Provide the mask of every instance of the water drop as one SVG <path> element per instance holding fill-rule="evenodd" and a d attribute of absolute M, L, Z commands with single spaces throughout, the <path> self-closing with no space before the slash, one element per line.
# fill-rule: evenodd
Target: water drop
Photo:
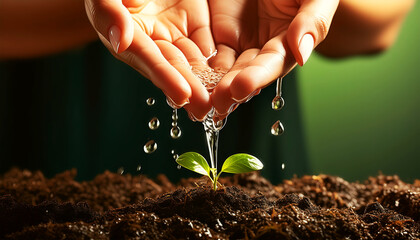
<path fill-rule="evenodd" d="M 271 129 L 271 134 L 275 136 L 279 136 L 279 135 L 283 134 L 284 130 L 284 128 L 282 124 L 278 119 L 272 126 Z"/>
<path fill-rule="evenodd" d="M 283 98 L 279 96 L 276 96 L 272 101 L 272 109 L 274 110 L 278 110 L 282 109 L 285 103 Z"/>
<path fill-rule="evenodd" d="M 173 148 L 171 151 L 171 154 L 175 154 L 175 150 Z"/>
<path fill-rule="evenodd" d="M 117 171 L 118 174 L 123 175 L 124 171 L 124 168 L 122 167 L 120 167 Z"/>
<path fill-rule="evenodd" d="M 153 140 L 148 141 L 146 144 L 145 143 L 143 150 L 144 148 L 144 152 L 150 154 L 154 152 L 157 148 L 157 143 Z"/>
<path fill-rule="evenodd" d="M 173 154 L 174 161 L 175 160 L 177 160 L 179 156 L 178 154 Z"/>
<path fill-rule="evenodd" d="M 177 121 L 178 120 L 177 109 L 174 109 L 172 115 L 172 119 L 173 121 Z"/>
<path fill-rule="evenodd" d="M 160 126 L 160 122 L 158 118 L 157 117 L 153 117 L 149 122 L 148 125 L 151 130 L 155 130 Z"/>
<path fill-rule="evenodd" d="M 180 170 L 182 168 L 181 165 L 177 165 L 177 169 Z"/>
<path fill-rule="evenodd" d="M 282 170 L 284 170 L 285 166 L 285 164 L 283 162 L 281 166 Z"/>
<path fill-rule="evenodd" d="M 138 165 L 137 167 L 137 171 L 140 171 L 141 169 L 141 165 Z"/>
<path fill-rule="evenodd" d="M 147 105 L 149 106 L 153 106 L 155 103 L 155 99 L 153 98 L 148 98 L 146 101 Z"/>
<path fill-rule="evenodd" d="M 181 135 L 181 129 L 177 126 L 173 126 L 170 131 L 170 134 L 173 139 L 176 139 L 180 137 Z"/>

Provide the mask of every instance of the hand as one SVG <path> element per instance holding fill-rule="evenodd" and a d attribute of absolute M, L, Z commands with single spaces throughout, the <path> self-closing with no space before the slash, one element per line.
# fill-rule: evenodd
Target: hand
<path fill-rule="evenodd" d="M 284 76 L 298 64 L 303 65 L 309 57 L 314 47 L 318 45 L 326 36 L 334 14 L 337 8 L 339 0 L 237 0 L 233 1 L 209 0 L 213 33 L 218 53 L 210 62 L 211 67 L 229 70 L 213 91 L 211 98 L 219 119 L 224 118 L 241 103 L 245 102 L 280 76 Z"/>
<path fill-rule="evenodd" d="M 114 55 L 114 56 L 128 64 L 154 83 L 157 87 L 161 89 L 167 97 L 170 104 L 177 108 L 184 106 L 192 117 L 198 120 L 202 120 L 212 107 L 209 94 L 198 78 L 193 73 L 190 67 L 208 67 L 206 58 L 212 54 L 215 48 L 210 27 L 210 20 L 207 0 L 85 0 L 86 9 L 89 19 L 96 30 L 101 40 Z"/>

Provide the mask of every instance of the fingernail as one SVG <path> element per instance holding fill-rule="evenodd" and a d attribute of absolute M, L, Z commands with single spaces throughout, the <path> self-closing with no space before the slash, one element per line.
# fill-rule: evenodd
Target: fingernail
<path fill-rule="evenodd" d="M 118 53 L 119 46 L 120 44 L 121 32 L 119 28 L 116 26 L 114 25 L 110 27 L 109 32 L 109 40 L 115 52 Z"/>
<path fill-rule="evenodd" d="M 181 108 L 187 104 L 191 103 L 190 102 L 189 99 L 185 99 L 187 100 L 181 104 L 176 104 L 171 98 L 167 96 L 166 99 L 167 104 L 172 108 L 174 109 L 178 109 Z"/>
<path fill-rule="evenodd" d="M 299 50 L 302 60 L 302 66 L 306 63 L 310 56 L 313 50 L 314 46 L 314 39 L 312 35 L 310 34 L 305 34 L 302 38 L 299 45 Z"/>

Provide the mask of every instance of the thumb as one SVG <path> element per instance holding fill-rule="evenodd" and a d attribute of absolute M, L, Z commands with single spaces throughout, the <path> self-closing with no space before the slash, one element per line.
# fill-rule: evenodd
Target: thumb
<path fill-rule="evenodd" d="M 115 52 L 118 53 L 125 51 L 131 44 L 133 40 L 134 31 L 134 27 L 130 13 L 126 7 L 123 4 L 121 0 L 85 0 L 86 12 L 91 23 L 102 39 L 106 39 Z"/>
<path fill-rule="evenodd" d="M 289 26 L 287 33 L 287 38 L 288 44 L 298 64 L 302 66 L 306 63 L 314 48 L 325 39 L 329 30 L 333 17 L 338 6 L 339 0 L 302 0 L 297 14 Z"/>

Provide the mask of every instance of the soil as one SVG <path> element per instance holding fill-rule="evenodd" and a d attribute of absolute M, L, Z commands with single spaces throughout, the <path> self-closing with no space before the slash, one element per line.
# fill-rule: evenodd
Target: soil
<path fill-rule="evenodd" d="M 143 176 L 121 175 L 109 172 L 98 175 L 94 180 L 85 182 L 75 182 L 76 170 L 71 170 L 57 175 L 51 179 L 45 178 L 41 172 L 33 172 L 26 170 L 13 169 L 0 177 L 0 239 L 420 239 L 420 180 L 411 184 L 403 182 L 396 176 L 383 176 L 371 177 L 363 183 L 350 183 L 338 177 L 323 175 L 294 178 L 275 186 L 257 173 L 237 175 L 220 179 L 221 184 L 216 192 L 212 190 L 206 178 L 194 178 L 181 180 L 179 184 L 173 184 L 163 174 L 153 180 Z"/>

